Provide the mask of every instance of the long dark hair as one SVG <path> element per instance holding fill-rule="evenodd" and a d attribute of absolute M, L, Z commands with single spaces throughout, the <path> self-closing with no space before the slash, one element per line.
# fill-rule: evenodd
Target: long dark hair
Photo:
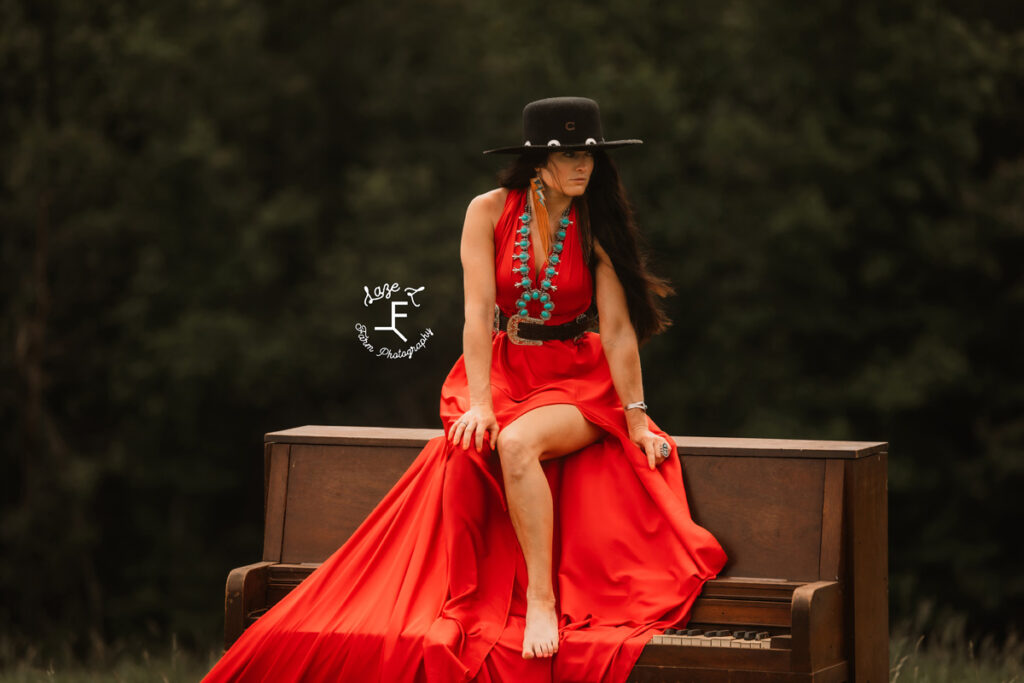
<path fill-rule="evenodd" d="M 610 258 L 615 271 L 624 289 L 630 318 L 640 346 L 652 336 L 662 332 L 673 324 L 663 311 L 656 297 L 662 298 L 675 293 L 669 281 L 653 274 L 648 268 L 648 251 L 635 221 L 632 209 L 614 163 L 604 150 L 594 150 L 595 165 L 585 194 L 576 200 L 584 258 L 593 277 L 597 261 L 593 243 L 595 237 Z M 522 153 L 498 176 L 500 186 L 510 189 L 525 188 L 536 174 L 536 168 L 545 164 L 550 150 L 538 149 Z M 596 299 L 590 307 L 596 311 Z"/>

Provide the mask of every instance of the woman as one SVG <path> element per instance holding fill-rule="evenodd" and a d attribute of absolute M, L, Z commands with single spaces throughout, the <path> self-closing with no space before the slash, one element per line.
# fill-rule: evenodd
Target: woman
<path fill-rule="evenodd" d="M 645 414 L 638 346 L 668 324 L 653 299 L 670 291 L 665 282 L 648 273 L 637 249 L 637 232 L 618 175 L 605 149 L 641 143 L 637 140 L 604 141 L 597 104 L 585 98 L 553 98 L 527 104 L 523 114 L 525 144 L 491 151 L 519 154 L 497 189 L 473 199 L 466 213 L 461 250 L 465 281 L 464 349 L 441 389 L 441 415 L 446 434 L 431 440 L 403 476 L 351 538 L 302 583 L 249 628 L 204 681 L 270 680 L 435 681 L 625 681 L 647 640 L 662 629 L 683 624 L 702 585 L 725 565 L 721 546 L 690 518 L 674 444 Z M 596 312 L 600 333 L 588 331 Z"/>
<path fill-rule="evenodd" d="M 559 279 L 544 280 L 544 256 L 564 227 L 573 227 L 574 202 L 583 201 L 586 208 L 582 234 L 592 238 L 583 251 L 593 261 L 597 309 L 600 323 L 600 341 L 614 384 L 622 401 L 631 440 L 643 449 L 652 468 L 668 459 L 672 448 L 667 439 L 649 430 L 645 416 L 637 333 L 630 319 L 630 302 L 645 336 L 666 324 L 646 293 L 666 294 L 667 286 L 644 271 L 637 254 L 636 229 L 614 165 L 602 150 L 640 141 L 597 142 L 601 137 L 596 103 L 578 98 L 560 98 L 530 103 L 524 113 L 528 144 L 496 151 L 521 153 L 504 177 L 501 188 L 475 198 L 467 211 L 462 246 L 466 303 L 464 344 L 471 408 L 449 429 L 449 438 L 481 449 L 485 433 L 498 448 L 511 517 L 529 572 L 523 657 L 551 656 L 558 647 L 557 617 L 551 577 L 552 497 L 539 462 L 573 453 L 596 441 L 604 430 L 587 419 L 574 404 L 551 404 L 531 410 L 500 429 L 492 406 L 490 386 L 491 332 L 495 299 L 495 228 L 509 202 L 522 212 L 518 253 L 512 257 L 514 287 L 527 288 L 531 269 L 541 297 L 517 300 L 516 310 L 543 315 L 546 306 L 579 294 L 546 290 L 542 283 Z M 600 237 L 617 246 L 618 266 L 630 276 L 631 291 L 626 293 Z"/>

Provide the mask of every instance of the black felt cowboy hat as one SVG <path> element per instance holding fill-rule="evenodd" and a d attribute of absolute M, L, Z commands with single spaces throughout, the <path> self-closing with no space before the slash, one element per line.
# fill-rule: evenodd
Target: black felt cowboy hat
<path fill-rule="evenodd" d="M 580 97 L 555 97 L 530 102 L 523 108 L 523 127 L 524 141 L 523 145 L 488 150 L 483 153 L 520 153 L 537 148 L 556 148 L 562 150 L 595 149 L 606 149 L 630 145 L 642 144 L 642 140 L 632 139 L 608 141 L 604 140 L 597 101 Z"/>

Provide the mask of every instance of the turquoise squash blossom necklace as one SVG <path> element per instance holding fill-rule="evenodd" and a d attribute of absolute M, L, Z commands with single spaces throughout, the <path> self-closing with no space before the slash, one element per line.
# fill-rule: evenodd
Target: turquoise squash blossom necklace
<path fill-rule="evenodd" d="M 531 254 L 530 223 L 532 219 L 530 203 L 528 200 L 523 214 L 519 216 L 520 226 L 518 233 L 519 238 L 515 245 L 522 250 L 513 256 L 513 260 L 518 259 L 521 264 L 513 266 L 513 273 L 524 276 L 514 286 L 524 289 L 516 303 L 519 316 L 528 317 L 527 305 L 531 301 L 538 301 L 543 306 L 539 316 L 546 321 L 550 319 L 555 306 L 550 292 L 557 290 L 557 286 L 552 283 L 553 278 L 559 274 L 555 267 L 559 264 L 567 229 L 572 222 L 568 217 L 571 205 L 564 210 L 559 222 L 559 228 L 555 234 L 555 241 L 547 259 L 548 266 L 544 270 L 544 277 L 541 281 L 539 289 L 533 287 L 532 269 L 528 264 Z M 539 226 L 539 229 L 547 229 L 547 226 Z"/>

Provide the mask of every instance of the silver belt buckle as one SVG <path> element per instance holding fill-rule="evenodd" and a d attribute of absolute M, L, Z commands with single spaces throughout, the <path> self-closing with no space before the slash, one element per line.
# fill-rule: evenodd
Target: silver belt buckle
<path fill-rule="evenodd" d="M 520 345 L 541 345 L 543 340 L 522 339 L 518 334 L 518 327 L 521 322 L 544 324 L 543 320 L 539 318 L 535 318 L 521 315 L 517 313 L 509 318 L 507 333 L 509 338 L 512 343 Z"/>

